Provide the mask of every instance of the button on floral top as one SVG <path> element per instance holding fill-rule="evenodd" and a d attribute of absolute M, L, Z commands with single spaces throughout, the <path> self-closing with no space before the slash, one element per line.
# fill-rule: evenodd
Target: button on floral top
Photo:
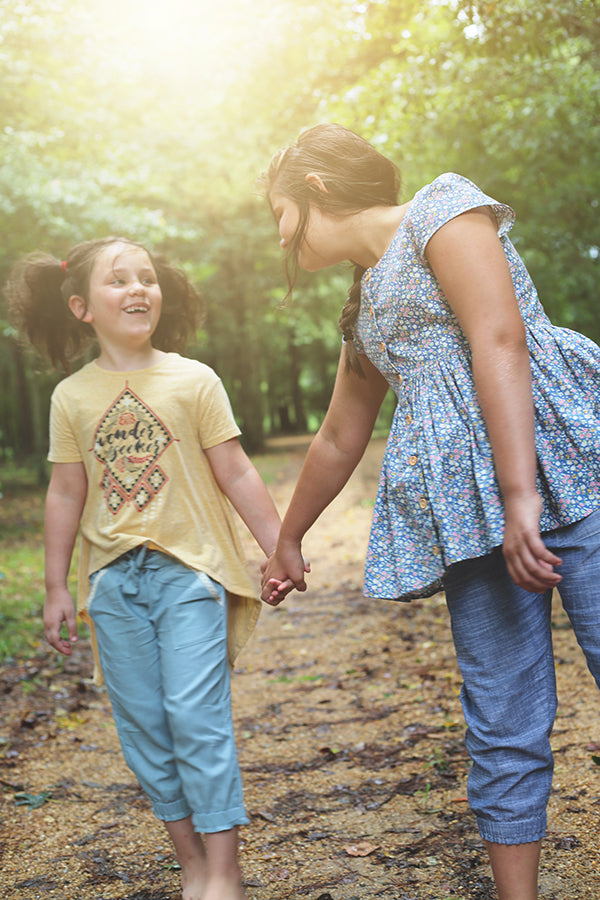
<path fill-rule="evenodd" d="M 488 204 L 495 214 L 527 334 L 532 371 L 538 463 L 537 486 L 543 499 L 542 532 L 574 522 L 600 506 L 600 348 L 579 333 L 553 326 L 542 308 L 530 276 L 507 235 L 514 222 L 514 211 L 486 195 L 464 177 L 447 172 L 422 189 L 414 197 L 391 244 L 379 262 L 363 276 L 356 344 L 385 376 L 399 400 L 385 452 L 376 501 L 366 563 L 365 596 L 395 599 L 429 596 L 441 589 L 444 569 L 455 562 L 484 555 L 503 542 L 503 508 L 486 428 L 478 402 L 471 373 L 469 345 L 425 258 L 425 248 L 432 235 L 447 221 L 468 210 Z"/>

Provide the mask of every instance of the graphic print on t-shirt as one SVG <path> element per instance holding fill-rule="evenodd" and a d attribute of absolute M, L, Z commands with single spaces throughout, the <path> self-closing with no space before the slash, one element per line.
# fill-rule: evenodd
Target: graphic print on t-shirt
<path fill-rule="evenodd" d="M 127 385 L 101 419 L 95 433 L 92 451 L 96 458 L 105 466 L 101 483 L 107 505 L 113 514 L 117 513 L 124 503 L 132 503 L 141 512 L 169 480 L 156 461 L 175 439 L 163 423 Z"/>

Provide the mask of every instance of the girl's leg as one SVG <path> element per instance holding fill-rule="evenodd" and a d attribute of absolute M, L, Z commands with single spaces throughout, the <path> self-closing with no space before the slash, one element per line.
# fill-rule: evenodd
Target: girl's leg
<path fill-rule="evenodd" d="M 157 626 L 161 650 L 162 682 L 173 750 L 186 799 L 193 811 L 192 828 L 203 833 L 206 850 L 205 878 L 202 889 L 202 900 L 245 900 L 238 857 L 238 825 L 248 821 L 243 805 L 241 781 L 235 747 L 231 709 L 230 679 L 227 655 L 227 604 L 224 589 L 202 573 L 186 573 L 187 586 L 181 583 L 177 596 L 163 606 Z M 196 900 L 197 881 L 193 882 L 183 877 L 183 900 Z M 169 585 L 173 584 L 173 572 L 166 569 L 155 574 L 157 582 L 167 575 Z"/>
<path fill-rule="evenodd" d="M 206 853 L 201 836 L 194 829 L 191 817 L 178 820 L 164 822 L 165 826 L 173 844 L 178 862 L 181 867 L 182 895 L 182 900 L 201 900 L 207 879 L 207 866 Z"/>
<path fill-rule="evenodd" d="M 169 567 L 153 573 L 158 590 L 162 578 L 168 579 L 161 588 L 166 593 L 171 590 L 170 602 L 164 602 L 157 627 L 160 650 L 164 704 L 178 772 L 186 799 L 191 809 L 195 830 L 206 835 L 226 831 L 249 821 L 243 805 L 242 787 L 233 731 L 229 667 L 227 655 L 227 604 L 224 589 L 202 573 L 186 572 L 179 583 L 175 571 Z"/>
<path fill-rule="evenodd" d="M 144 560 L 135 589 L 130 589 L 132 575 L 127 560 L 108 567 L 94 585 L 95 594 L 90 610 L 97 632 L 101 661 L 125 758 L 151 800 L 155 814 L 163 821 L 176 821 L 192 814 L 195 829 L 202 834 L 223 831 L 248 822 L 244 806 L 233 732 L 227 648 L 227 607 L 223 589 L 202 573 L 194 572 L 164 554 L 154 553 Z"/>
<path fill-rule="evenodd" d="M 201 837 L 194 829 L 192 819 L 189 817 L 182 820 L 164 823 L 173 843 L 177 857 L 182 869 L 182 900 L 241 900 L 245 900 L 238 858 L 238 827 L 224 831 L 205 835 L 206 851 Z"/>
<path fill-rule="evenodd" d="M 192 811 L 186 801 L 173 755 L 172 742 L 165 713 L 159 647 L 143 571 L 144 551 L 140 548 L 123 557 L 99 573 L 94 580 L 89 612 L 94 622 L 103 674 L 125 760 L 152 802 L 153 810 L 160 820 L 177 821 L 189 816 Z"/>
<path fill-rule="evenodd" d="M 236 827 L 225 831 L 205 834 L 208 862 L 208 878 L 202 900 L 245 900 L 246 895 L 242 886 L 241 872 L 238 860 L 238 829 Z"/>
<path fill-rule="evenodd" d="M 600 688 L 600 511 L 596 511 L 582 520 L 567 527 L 544 535 L 545 544 L 562 558 L 563 562 L 559 570 L 563 578 L 558 589 L 564 608 L 572 624 L 575 635 L 584 652 L 589 669 Z"/>
<path fill-rule="evenodd" d="M 484 841 L 489 857 L 498 893 L 498 900 L 536 900 L 538 895 L 537 886 L 541 841 L 515 845 L 506 845 Z"/>
<path fill-rule="evenodd" d="M 463 678 L 461 700 L 467 724 L 466 743 L 473 762 L 468 781 L 469 802 L 477 817 L 478 827 L 488 849 L 501 900 L 536 900 L 539 843 L 545 833 L 546 809 L 551 785 L 553 762 L 549 739 L 556 711 L 556 693 L 550 622 L 550 595 L 533 595 L 516 587 L 508 576 L 502 555 L 499 551 L 485 557 L 451 566 L 445 577 L 445 588 L 458 662 Z"/>
<path fill-rule="evenodd" d="M 196 832 L 218 830 L 224 837 L 208 838 L 217 851 L 216 870 L 221 876 L 224 866 L 230 866 L 229 881 L 213 892 L 215 898 L 238 900 L 243 897 L 237 860 L 237 830 L 232 826 L 249 821 L 244 810 L 232 728 L 226 642 L 226 607 L 222 590 L 210 580 L 157 553 L 148 560 L 139 552 L 140 565 L 132 565 L 130 558 L 107 568 L 95 585 L 94 600 L 90 611 L 96 627 L 103 670 L 125 758 L 151 800 L 155 814 L 164 821 L 182 866 L 183 900 L 195 900 L 212 879 L 202 841 Z M 208 749 L 208 767 L 203 753 Z M 223 845 L 230 853 L 218 852 Z"/>

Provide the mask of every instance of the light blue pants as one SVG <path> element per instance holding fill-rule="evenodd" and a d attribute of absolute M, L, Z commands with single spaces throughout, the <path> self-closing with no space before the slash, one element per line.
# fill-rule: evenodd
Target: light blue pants
<path fill-rule="evenodd" d="M 89 612 L 97 632 L 100 659 L 125 760 L 150 799 L 155 815 L 166 822 L 192 816 L 195 831 L 206 833 L 219 832 L 249 821 L 243 805 L 242 787 L 233 734 L 229 672 L 227 657 L 227 603 L 224 589 L 204 573 L 193 571 L 173 558 L 142 545 L 93 575 Z"/>
<path fill-rule="evenodd" d="M 494 843 L 515 844 L 540 840 L 545 834 L 547 805 L 553 773 L 553 759 L 549 740 L 557 708 L 557 699 L 551 628 L 551 593 L 536 595 L 519 588 L 509 578 L 500 548 L 485 557 L 456 564 L 448 568 L 444 582 L 458 662 L 463 679 L 461 699 L 467 725 L 466 742 L 473 764 L 468 779 L 468 797 L 482 837 Z M 545 544 L 563 560 L 559 593 L 591 672 L 600 687 L 600 510 L 579 522 L 543 535 Z"/>

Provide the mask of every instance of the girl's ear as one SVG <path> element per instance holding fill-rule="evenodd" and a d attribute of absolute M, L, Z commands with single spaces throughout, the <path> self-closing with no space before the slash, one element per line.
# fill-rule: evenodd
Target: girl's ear
<path fill-rule="evenodd" d="M 86 301 L 80 295 L 72 295 L 68 301 L 69 308 L 73 315 L 81 322 L 91 322 L 91 314 L 88 309 Z"/>
<path fill-rule="evenodd" d="M 314 172 L 309 173 L 305 176 L 305 180 L 307 184 L 324 193 L 328 193 L 329 192 L 322 179 L 321 176 Z"/>

